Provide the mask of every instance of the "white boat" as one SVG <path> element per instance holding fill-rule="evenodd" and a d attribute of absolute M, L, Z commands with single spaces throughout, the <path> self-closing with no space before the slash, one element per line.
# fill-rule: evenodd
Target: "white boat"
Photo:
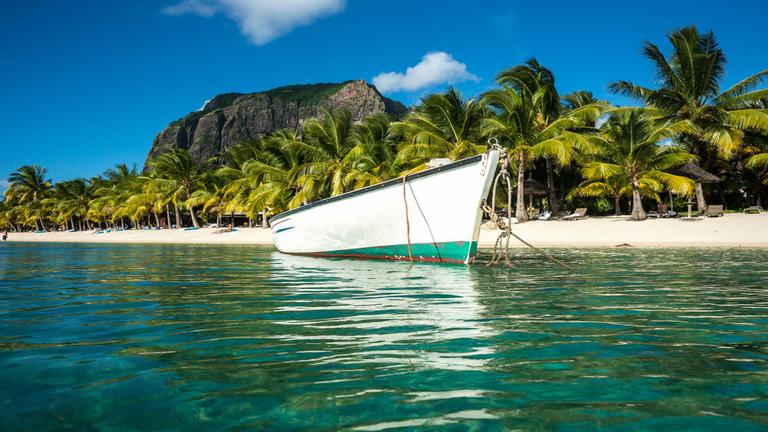
<path fill-rule="evenodd" d="M 481 205 L 490 190 L 499 159 L 499 151 L 494 149 L 479 155 L 415 173 L 399 178 L 315 202 L 277 215 L 270 219 L 274 244 L 280 252 L 301 255 L 370 258 L 471 264 L 475 258 L 483 211 Z"/>

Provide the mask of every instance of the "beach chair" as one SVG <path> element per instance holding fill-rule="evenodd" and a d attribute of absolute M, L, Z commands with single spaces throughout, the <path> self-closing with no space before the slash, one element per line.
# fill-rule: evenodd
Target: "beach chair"
<path fill-rule="evenodd" d="M 652 210 L 650 212 L 649 210 L 646 214 L 648 218 L 658 218 L 662 217 L 660 213 L 658 211 Z"/>
<path fill-rule="evenodd" d="M 745 214 L 759 214 L 763 212 L 763 208 L 760 206 L 751 206 L 749 207 L 744 209 L 743 212 Z"/>
<path fill-rule="evenodd" d="M 704 214 L 705 216 L 710 217 L 722 217 L 723 215 L 723 209 L 724 211 L 723 205 L 708 205 Z"/>
<path fill-rule="evenodd" d="M 551 218 L 548 220 L 559 220 L 566 216 L 568 216 L 570 213 L 567 211 L 558 211 L 551 215 Z"/>
<path fill-rule="evenodd" d="M 537 219 L 543 221 L 548 221 L 552 217 L 552 213 L 549 211 L 544 211 L 543 213 L 539 215 Z"/>
<path fill-rule="evenodd" d="M 582 219 L 586 218 L 587 208 L 576 208 L 573 213 L 563 217 L 559 220 L 567 221 L 570 221 Z"/>

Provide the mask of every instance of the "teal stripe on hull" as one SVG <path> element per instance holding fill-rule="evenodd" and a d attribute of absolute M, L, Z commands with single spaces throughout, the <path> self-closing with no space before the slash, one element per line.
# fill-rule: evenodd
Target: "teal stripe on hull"
<path fill-rule="evenodd" d="M 477 242 L 459 241 L 455 242 L 429 243 L 419 243 L 411 245 L 411 255 L 415 261 L 440 262 L 464 263 L 468 256 L 474 258 L 477 248 Z M 361 248 L 314 253 L 310 255 L 327 256 L 334 256 L 364 258 L 408 260 L 408 244 Z"/>

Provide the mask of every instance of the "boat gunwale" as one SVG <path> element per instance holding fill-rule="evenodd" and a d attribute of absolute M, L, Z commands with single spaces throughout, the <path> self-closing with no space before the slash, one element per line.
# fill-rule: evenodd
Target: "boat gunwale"
<path fill-rule="evenodd" d="M 400 177 L 338 195 L 322 199 L 294 209 L 288 210 L 271 217 L 268 221 L 271 226 L 274 222 L 287 216 L 293 214 L 319 206 L 344 199 L 363 194 L 398 184 L 402 184 L 404 175 Z M 487 152 L 474 156 L 456 161 L 449 164 L 406 175 L 409 180 L 413 180 L 426 177 L 468 165 L 481 160 L 489 153 Z"/>

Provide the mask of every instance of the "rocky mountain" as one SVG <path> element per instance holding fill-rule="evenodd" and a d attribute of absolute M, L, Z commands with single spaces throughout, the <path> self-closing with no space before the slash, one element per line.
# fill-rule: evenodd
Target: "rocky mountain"
<path fill-rule="evenodd" d="M 340 83 L 325 84 L 293 85 L 255 93 L 229 93 L 217 95 L 204 105 L 202 110 L 193 112 L 170 124 L 155 137 L 147 158 L 147 163 L 159 154 L 174 149 L 188 149 L 193 158 L 199 161 L 205 160 L 244 140 L 252 139 L 278 129 L 299 130 L 306 119 L 320 116 L 323 108 L 332 110 L 347 109 L 356 121 L 375 113 L 385 112 L 396 118 L 403 116 L 408 110 L 403 104 L 382 96 L 375 87 L 359 80 Z"/>

